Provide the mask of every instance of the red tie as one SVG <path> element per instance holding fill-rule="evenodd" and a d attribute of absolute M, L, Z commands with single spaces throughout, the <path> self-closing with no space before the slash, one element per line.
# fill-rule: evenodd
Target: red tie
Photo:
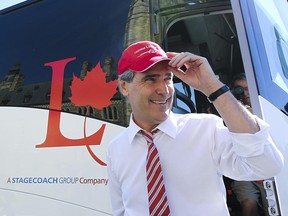
<path fill-rule="evenodd" d="M 142 135 L 144 136 L 147 142 L 148 146 L 148 152 L 146 160 L 147 185 L 148 191 L 149 208 L 150 216 L 168 216 L 170 215 L 170 211 L 168 203 L 164 184 L 161 166 L 158 152 L 156 147 L 153 142 L 153 134 L 157 133 L 159 129 L 155 130 L 151 133 L 141 130 Z"/>

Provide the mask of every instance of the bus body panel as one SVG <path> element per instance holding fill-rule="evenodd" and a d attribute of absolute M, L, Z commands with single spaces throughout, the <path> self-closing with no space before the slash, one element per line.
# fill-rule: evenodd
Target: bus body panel
<path fill-rule="evenodd" d="M 69 215 L 89 214 L 98 215 L 103 215 L 111 213 L 111 209 L 108 188 L 108 179 L 106 171 L 106 166 L 99 165 L 93 158 L 85 145 L 79 146 L 58 146 L 42 148 L 36 148 L 37 144 L 43 143 L 47 135 L 47 128 L 49 111 L 40 109 L 12 107 L 0 107 L 0 120 L 6 122 L 4 127 L 2 123 L 0 127 L 1 135 L 1 140 L 0 149 L 1 166 L 0 187 L 1 213 L 9 215 L 13 212 L 16 215 L 58 215 L 56 211 L 58 209 L 62 216 L 71 211 Z M 85 117 L 67 113 L 61 113 L 61 132 L 66 138 L 77 139 L 85 137 L 83 129 L 85 125 L 87 136 L 98 131 L 104 123 L 105 129 L 101 142 L 97 145 L 91 145 L 91 150 L 100 160 L 105 161 L 105 148 L 110 139 L 123 130 L 123 127 L 94 119 L 89 118 L 85 120 Z"/>
<path fill-rule="evenodd" d="M 287 130 L 285 131 L 288 127 L 288 116 L 280 111 L 272 104 L 263 97 L 259 96 L 259 100 L 261 104 L 261 107 L 263 111 L 263 119 L 269 123 L 270 127 L 270 132 L 273 139 L 279 149 L 282 153 L 286 160 L 288 157 L 288 135 Z M 281 215 L 288 215 L 288 205 L 287 207 L 288 197 L 287 198 L 288 191 L 287 182 L 288 170 L 285 166 L 279 175 L 275 176 L 275 180 L 277 192 L 276 197 L 278 197 Z M 272 195 L 267 193 L 267 197 L 271 196 Z M 287 163 L 285 160 L 285 164 Z"/>

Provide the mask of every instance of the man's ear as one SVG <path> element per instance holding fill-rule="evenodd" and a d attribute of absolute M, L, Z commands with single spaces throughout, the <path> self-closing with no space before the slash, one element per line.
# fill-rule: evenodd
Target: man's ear
<path fill-rule="evenodd" d="M 119 85 L 121 92 L 124 96 L 128 96 L 128 83 L 126 81 L 122 80 L 120 80 L 120 85 Z"/>

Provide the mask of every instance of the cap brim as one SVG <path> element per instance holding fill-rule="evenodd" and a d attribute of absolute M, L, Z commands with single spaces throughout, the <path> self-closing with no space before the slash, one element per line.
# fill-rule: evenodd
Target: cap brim
<path fill-rule="evenodd" d="M 152 58 L 147 61 L 147 59 L 145 59 L 145 63 L 139 62 L 141 63 L 137 63 L 137 65 L 133 65 L 128 69 L 130 69 L 136 72 L 144 72 L 149 69 L 156 64 L 163 61 L 170 61 L 171 59 L 167 57 L 159 56 L 157 56 Z"/>

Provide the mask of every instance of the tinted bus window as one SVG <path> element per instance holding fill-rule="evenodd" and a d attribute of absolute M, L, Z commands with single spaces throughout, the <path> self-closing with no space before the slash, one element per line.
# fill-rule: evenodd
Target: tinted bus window
<path fill-rule="evenodd" d="M 130 1 L 97 1 L 89 0 L 84 2 L 64 0 L 64 1 L 51 0 L 47 1 L 36 1 L 32 4 L 22 7 L 24 3 L 7 9 L 1 14 L 0 19 L 1 32 L 0 39 L 1 54 L 0 63 L 0 106 L 21 106 L 46 108 L 50 108 L 52 77 L 55 72 L 55 68 L 59 61 L 66 59 L 63 76 L 62 105 L 59 109 L 80 114 L 86 114 L 87 108 L 80 106 L 71 106 L 71 83 L 78 78 L 83 80 L 85 76 L 99 65 L 101 70 L 105 73 L 105 81 L 108 83 L 117 79 L 117 63 L 124 46 L 124 42 L 125 28 L 129 9 Z M 103 117 L 102 110 L 93 109 L 88 112 L 95 117 Z M 114 99 L 120 99 L 120 95 L 115 92 Z M 93 89 L 90 88 L 90 94 L 98 88 Z"/>

